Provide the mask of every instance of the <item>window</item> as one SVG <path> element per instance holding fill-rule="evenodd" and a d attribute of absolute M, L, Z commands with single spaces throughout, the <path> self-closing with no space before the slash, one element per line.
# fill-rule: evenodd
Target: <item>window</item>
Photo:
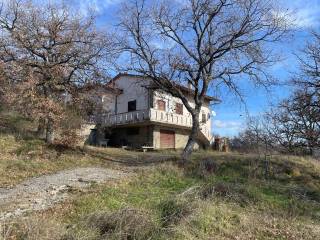
<path fill-rule="evenodd" d="M 183 104 L 179 103 L 176 103 L 175 106 L 175 110 L 176 114 L 184 115 L 183 114 Z"/>
<path fill-rule="evenodd" d="M 202 123 L 206 123 L 206 114 L 204 113 L 202 113 Z"/>
<path fill-rule="evenodd" d="M 129 101 L 128 104 L 128 112 L 135 111 L 136 111 L 136 100 L 132 101 Z"/>
<path fill-rule="evenodd" d="M 127 131 L 127 135 L 138 135 L 139 133 L 139 128 L 137 127 L 133 127 L 135 128 L 128 128 Z"/>
<path fill-rule="evenodd" d="M 160 110 L 165 111 L 166 109 L 166 102 L 162 100 L 157 100 L 157 104 L 158 110 Z"/>

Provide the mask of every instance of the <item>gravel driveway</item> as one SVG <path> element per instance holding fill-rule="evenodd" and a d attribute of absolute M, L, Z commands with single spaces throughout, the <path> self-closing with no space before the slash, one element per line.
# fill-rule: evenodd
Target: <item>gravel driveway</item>
<path fill-rule="evenodd" d="M 0 188 L 0 221 L 15 217 L 27 212 L 47 209 L 57 203 L 61 202 L 69 197 L 74 190 L 81 190 L 90 187 L 92 183 L 101 183 L 110 180 L 115 180 L 120 179 L 129 175 L 129 173 L 123 171 L 101 168 L 78 168 L 76 169 L 61 171 L 57 173 L 49 175 L 46 175 L 30 179 L 21 183 L 13 188 L 9 189 Z"/>

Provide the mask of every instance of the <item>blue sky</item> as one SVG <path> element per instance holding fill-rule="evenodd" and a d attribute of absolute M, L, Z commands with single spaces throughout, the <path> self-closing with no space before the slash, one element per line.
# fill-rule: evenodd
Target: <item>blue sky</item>
<path fill-rule="evenodd" d="M 222 93 L 220 97 L 223 103 L 212 107 L 216 114 L 213 120 L 213 133 L 225 136 L 233 136 L 243 129 L 246 119 L 246 108 L 251 116 L 257 115 L 264 112 L 271 103 L 275 103 L 285 97 L 291 92 L 289 86 L 279 86 L 274 88 L 269 92 L 262 89 L 257 89 L 249 84 L 243 86 L 246 99 L 246 107 L 230 94 L 227 92 Z M 276 47 L 281 53 L 283 61 L 275 64 L 270 70 L 274 77 L 282 81 L 288 80 L 291 73 L 297 71 L 298 64 L 293 54 L 303 47 L 310 37 L 309 33 L 311 29 L 320 30 L 320 0 L 278 0 L 277 3 L 280 9 L 291 12 L 291 18 L 295 25 L 293 28 L 292 36 L 283 43 L 278 43 Z M 97 13 L 98 17 L 97 24 L 100 26 L 105 26 L 112 25 L 117 14 L 117 10 L 123 0 L 69 0 L 68 2 L 83 14 L 87 13 L 88 9 L 92 9 Z"/>

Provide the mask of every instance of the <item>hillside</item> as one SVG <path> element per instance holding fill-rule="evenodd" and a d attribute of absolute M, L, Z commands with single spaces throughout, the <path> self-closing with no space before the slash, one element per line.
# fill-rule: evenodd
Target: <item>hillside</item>
<path fill-rule="evenodd" d="M 70 227 L 63 239 L 320 239 L 320 183 L 319 166 L 307 160 L 299 158 L 272 158 L 272 173 L 269 179 L 265 180 L 260 171 L 258 160 L 255 156 L 242 156 L 230 154 L 202 153 L 194 155 L 194 162 L 185 173 L 174 165 L 165 164 L 150 170 L 140 172 L 139 177 L 113 186 L 105 186 L 90 194 L 77 198 L 70 206 L 70 212 L 63 214 L 66 223 Z M 199 163 L 199 158 L 205 154 L 215 161 L 216 165 L 211 165 L 210 161 L 205 164 L 211 171 L 207 173 Z"/>
<path fill-rule="evenodd" d="M 28 178 L 56 172 L 61 170 L 79 167 L 97 166 L 113 168 L 140 165 L 146 163 L 151 163 L 154 161 L 160 161 L 177 156 L 177 152 L 173 152 L 167 151 L 160 156 L 155 153 L 130 152 L 115 148 L 108 148 L 106 154 L 105 149 L 86 146 L 86 147 L 79 146 L 71 148 L 58 145 L 48 145 L 42 140 L 35 137 L 36 125 L 30 120 L 20 116 L 16 113 L 8 111 L 0 111 L 0 188 L 13 186 Z"/>
<path fill-rule="evenodd" d="M 133 172 L 133 176 L 117 181 L 100 184 L 92 184 L 88 190 L 72 191 L 72 198 L 45 211 L 31 213 L 23 218 L 4 221 L 0 225 L 2 239 L 77 239 L 81 240 L 116 239 L 320 239 L 320 162 L 300 157 L 284 156 L 270 156 L 270 171 L 266 178 L 264 170 L 264 158 L 256 155 L 242 155 L 234 153 L 223 153 L 199 151 L 193 154 L 191 162 L 184 171 L 175 164 L 177 153 L 169 152 L 140 153 L 116 149 L 85 148 L 63 149 L 48 146 L 39 140 L 17 134 L 21 130 L 7 131 L 2 130 L 0 137 L 0 184 L 1 188 L 14 186 L 32 177 L 55 172 L 65 169 L 72 169 L 80 166 L 122 169 Z M 161 162 L 164 156 L 170 156 L 173 161 L 155 164 L 148 164 Z M 12 115 L 9 120 L 23 126 L 21 119 L 13 121 Z"/>

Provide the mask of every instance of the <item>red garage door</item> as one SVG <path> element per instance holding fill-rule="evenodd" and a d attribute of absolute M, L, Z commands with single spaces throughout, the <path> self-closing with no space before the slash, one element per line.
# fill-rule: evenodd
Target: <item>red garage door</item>
<path fill-rule="evenodd" d="M 175 133 L 174 131 L 164 130 L 160 130 L 160 148 L 175 148 Z"/>

